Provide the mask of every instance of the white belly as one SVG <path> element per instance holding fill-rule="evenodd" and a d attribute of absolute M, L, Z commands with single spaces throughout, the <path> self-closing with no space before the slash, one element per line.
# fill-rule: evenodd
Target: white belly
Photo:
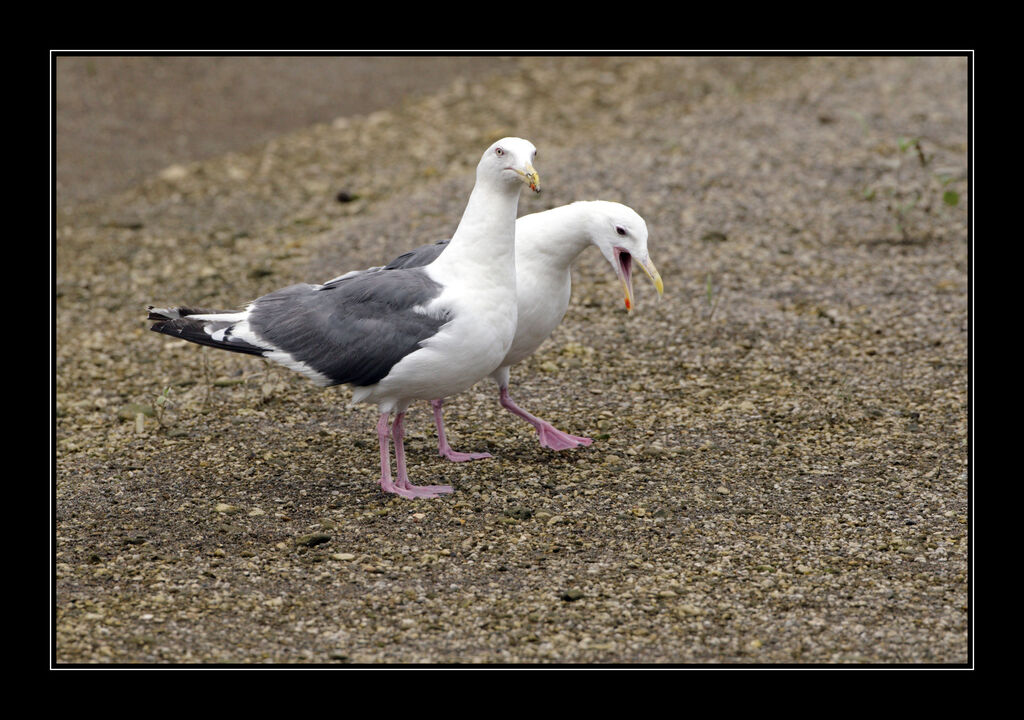
<path fill-rule="evenodd" d="M 407 356 L 394 366 L 386 377 L 374 386 L 354 389 L 353 402 L 376 402 L 383 411 L 403 411 L 411 401 L 443 398 L 464 391 L 496 369 L 503 362 L 515 335 L 517 309 L 513 293 L 499 287 L 474 293 L 472 303 L 461 302 L 444 293 L 423 311 L 430 313 L 446 307 L 451 310 L 452 318 L 438 333 L 422 343 L 421 348 Z"/>
<path fill-rule="evenodd" d="M 534 353 L 560 324 L 567 310 L 571 294 L 571 275 L 567 272 L 544 276 L 519 273 L 517 305 L 518 311 L 518 324 L 513 342 L 501 366 L 511 366 L 517 364 Z"/>

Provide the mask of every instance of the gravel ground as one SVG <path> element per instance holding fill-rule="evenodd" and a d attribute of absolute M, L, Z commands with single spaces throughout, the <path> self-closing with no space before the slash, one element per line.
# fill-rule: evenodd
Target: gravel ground
<path fill-rule="evenodd" d="M 460 79 L 387 110 L 298 129 L 249 148 L 163 169 L 124 191 L 56 207 L 54 658 L 55 664 L 898 664 L 963 665 L 971 662 L 968 482 L 968 66 L 966 58 L 546 58 L 522 58 L 499 75 Z M 595 250 L 580 259 L 568 316 L 549 342 L 513 372 L 513 396 L 562 429 L 596 438 L 592 447 L 558 454 L 539 448 L 529 427 L 502 411 L 488 381 L 451 400 L 446 412 L 453 447 L 493 453 L 492 460 L 455 464 L 438 459 L 428 406 L 410 409 L 408 452 L 413 480 L 454 484 L 452 496 L 413 502 L 379 492 L 374 407 L 348 407 L 348 389 L 318 389 L 278 366 L 173 340 L 147 331 L 147 303 L 233 307 L 283 285 L 377 264 L 454 229 L 466 201 L 479 155 L 492 140 L 512 133 L 535 142 L 544 194 L 522 197 L 521 214 L 593 197 L 626 202 L 648 219 L 651 253 L 666 282 L 662 300 L 638 277 L 638 310 L 626 315 L 613 273 Z"/>

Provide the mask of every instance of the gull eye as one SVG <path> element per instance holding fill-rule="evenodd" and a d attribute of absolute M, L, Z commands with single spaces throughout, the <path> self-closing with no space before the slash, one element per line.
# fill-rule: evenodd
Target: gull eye
<path fill-rule="evenodd" d="M 496 147 L 495 150 L 496 155 L 501 156 L 505 155 L 504 154 L 504 150 L 500 147 Z"/>
<path fill-rule="evenodd" d="M 616 226 L 616 230 L 617 234 L 621 236 L 625 236 L 627 233 L 625 229 L 621 226 Z"/>

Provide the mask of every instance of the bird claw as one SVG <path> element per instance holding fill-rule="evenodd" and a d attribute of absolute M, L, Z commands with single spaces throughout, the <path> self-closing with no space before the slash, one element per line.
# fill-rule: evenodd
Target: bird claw
<path fill-rule="evenodd" d="M 575 448 L 592 444 L 593 440 L 587 437 L 575 436 L 561 431 L 547 423 L 537 428 L 540 443 L 542 447 L 554 450 L 562 450 Z"/>
<path fill-rule="evenodd" d="M 452 450 L 450 449 L 439 451 L 439 455 L 453 462 L 461 462 L 492 458 L 493 456 L 489 453 L 466 453 Z"/>
<path fill-rule="evenodd" d="M 413 493 L 412 497 L 422 497 L 431 498 L 436 497 L 441 494 L 445 494 L 453 492 L 453 487 L 448 485 L 430 485 L 418 486 L 413 484 L 407 480 L 400 480 L 396 485 L 399 489 Z"/>
<path fill-rule="evenodd" d="M 382 491 L 386 493 L 392 493 L 408 499 L 427 498 L 435 498 L 442 494 L 450 493 L 454 490 L 452 486 L 439 485 L 421 486 L 417 486 L 407 482 L 398 484 L 393 483 L 389 484 L 382 482 L 381 487 Z"/>

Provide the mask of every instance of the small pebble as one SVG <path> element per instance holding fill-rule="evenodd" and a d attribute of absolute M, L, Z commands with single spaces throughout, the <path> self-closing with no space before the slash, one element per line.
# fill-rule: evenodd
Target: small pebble
<path fill-rule="evenodd" d="M 302 546 L 311 547 L 331 541 L 331 536 L 323 533 L 311 533 L 313 534 L 304 535 L 296 538 L 294 542 L 296 546 Z"/>

